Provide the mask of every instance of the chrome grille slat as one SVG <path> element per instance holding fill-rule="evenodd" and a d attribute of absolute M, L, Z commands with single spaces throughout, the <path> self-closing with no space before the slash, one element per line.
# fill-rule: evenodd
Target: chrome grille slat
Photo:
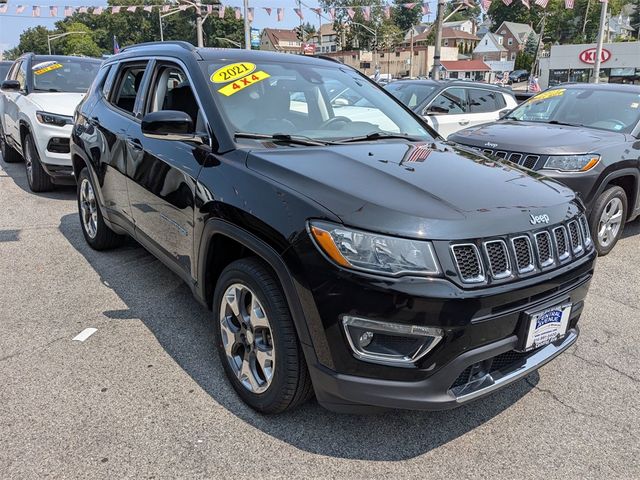
<path fill-rule="evenodd" d="M 591 237 L 588 222 L 585 215 L 580 215 L 579 219 L 582 235 L 583 240 L 585 246 L 589 246 L 591 243 Z"/>
<path fill-rule="evenodd" d="M 522 163 L 522 165 L 526 168 L 533 169 L 536 165 L 540 157 L 539 155 L 527 155 Z"/>
<path fill-rule="evenodd" d="M 463 281 L 469 283 L 476 283 L 483 282 L 485 278 L 483 266 L 476 244 L 457 244 L 450 247 L 453 254 L 458 272 Z"/>
<path fill-rule="evenodd" d="M 483 246 L 488 259 L 491 276 L 495 279 L 500 279 L 505 278 L 511 275 L 511 264 L 507 246 L 503 240 L 492 240 L 484 243 Z"/>
<path fill-rule="evenodd" d="M 511 153 L 508 158 L 511 162 L 519 164 L 523 156 L 521 153 Z"/>
<path fill-rule="evenodd" d="M 573 220 L 568 223 L 569 235 L 572 250 L 575 255 L 580 255 L 583 250 L 583 244 L 579 226 L 577 220 Z"/>
<path fill-rule="evenodd" d="M 549 232 L 545 230 L 535 234 L 536 248 L 538 256 L 538 260 L 541 268 L 545 268 L 550 266 L 554 264 L 555 262 L 553 251 L 553 248 Z"/>
<path fill-rule="evenodd" d="M 505 151 L 497 151 L 494 155 L 500 158 L 504 158 L 503 159 L 507 157 L 507 152 Z"/>
<path fill-rule="evenodd" d="M 561 262 L 566 261 L 570 256 L 567 234 L 566 230 L 564 226 L 558 226 L 553 229 L 556 250 L 558 258 Z"/>
<path fill-rule="evenodd" d="M 516 266 L 519 273 L 527 273 L 533 271 L 535 267 L 531 242 L 528 236 L 523 235 L 521 236 L 515 237 L 511 240 L 516 260 Z"/>

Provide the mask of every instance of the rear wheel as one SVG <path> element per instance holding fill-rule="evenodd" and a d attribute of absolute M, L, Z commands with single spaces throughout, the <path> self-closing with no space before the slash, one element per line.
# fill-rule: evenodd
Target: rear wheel
<path fill-rule="evenodd" d="M 8 163 L 16 163 L 22 161 L 22 158 L 18 152 L 9 145 L 7 141 L 3 130 L 0 124 L 0 152 L 4 161 Z"/>
<path fill-rule="evenodd" d="M 276 278 L 259 259 L 247 258 L 233 262 L 222 272 L 215 289 L 213 306 L 216 317 L 215 328 L 217 349 L 224 369 L 232 385 L 241 398 L 254 409 L 264 413 L 279 413 L 293 408 L 309 399 L 313 392 L 308 370 L 286 301 Z"/>
<path fill-rule="evenodd" d="M 34 192 L 45 192 L 53 189 L 53 183 L 50 176 L 45 171 L 42 166 L 32 135 L 28 133 L 24 136 L 23 144 L 24 158 L 28 182 L 30 189 Z"/>
<path fill-rule="evenodd" d="M 81 172 L 78 179 L 77 195 L 78 199 L 78 207 L 82 231 L 86 241 L 94 250 L 107 250 L 119 246 L 123 242 L 124 237 L 115 233 L 108 227 L 104 221 L 87 168 L 85 167 Z"/>
<path fill-rule="evenodd" d="M 611 186 L 604 191 L 598 198 L 595 203 L 591 217 L 591 230 L 596 249 L 601 256 L 608 254 L 614 247 L 622 235 L 627 217 L 627 197 L 624 189 L 618 186 Z"/>

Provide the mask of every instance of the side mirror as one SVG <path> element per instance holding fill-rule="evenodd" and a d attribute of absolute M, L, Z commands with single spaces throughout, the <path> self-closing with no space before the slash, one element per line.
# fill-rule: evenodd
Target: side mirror
<path fill-rule="evenodd" d="M 505 116 L 509 114 L 511 110 L 507 109 L 499 112 L 499 114 L 498 114 L 500 119 L 504 118 Z"/>
<path fill-rule="evenodd" d="M 141 128 L 143 135 L 149 138 L 174 141 L 189 141 L 202 143 L 202 139 L 194 133 L 194 128 L 193 121 L 189 115 L 181 111 L 165 110 L 146 114 L 142 119 Z"/>
<path fill-rule="evenodd" d="M 425 115 L 436 115 L 447 114 L 449 113 L 449 109 L 443 107 L 437 106 L 430 106 L 425 113 L 427 114 Z"/>
<path fill-rule="evenodd" d="M 0 85 L 0 89 L 6 91 L 19 91 L 20 89 L 20 85 L 19 81 L 15 80 L 4 80 Z"/>

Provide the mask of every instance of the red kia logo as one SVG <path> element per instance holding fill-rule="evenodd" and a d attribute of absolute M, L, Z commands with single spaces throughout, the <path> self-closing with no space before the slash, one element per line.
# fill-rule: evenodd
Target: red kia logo
<path fill-rule="evenodd" d="M 579 59 L 584 63 L 590 64 L 594 64 L 596 59 L 596 48 L 591 48 L 581 52 L 579 55 Z M 611 52 L 609 50 L 602 48 L 600 60 L 602 64 L 603 63 L 609 60 L 611 56 Z"/>

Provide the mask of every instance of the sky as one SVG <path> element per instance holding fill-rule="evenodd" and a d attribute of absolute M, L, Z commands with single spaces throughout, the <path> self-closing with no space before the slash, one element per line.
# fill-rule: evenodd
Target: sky
<path fill-rule="evenodd" d="M 18 44 L 21 33 L 28 28 L 43 25 L 51 29 L 55 22 L 62 19 L 62 12 L 65 5 L 74 6 L 103 6 L 107 4 L 98 0 L 9 0 L 7 14 L 0 14 L 0 50 L 11 48 Z M 299 24 L 300 20 L 293 10 L 296 5 L 296 0 L 276 0 L 275 2 L 267 0 L 250 0 L 250 7 L 254 7 L 255 11 L 253 26 L 261 29 L 266 27 L 277 28 L 292 28 Z M 318 16 L 307 8 L 303 8 L 304 18 L 314 24 L 318 24 Z M 59 18 L 48 18 L 50 5 L 58 5 Z M 285 7 L 285 14 L 282 22 L 276 22 L 276 7 Z M 228 7 L 242 6 L 242 0 L 222 0 L 223 4 Z M 42 17 L 38 18 L 31 17 L 33 5 L 40 5 Z M 16 7 L 21 4 L 26 7 L 22 15 L 15 15 Z M 317 7 L 317 0 L 305 0 L 302 2 L 310 7 Z M 260 7 L 273 7 L 271 17 Z"/>

